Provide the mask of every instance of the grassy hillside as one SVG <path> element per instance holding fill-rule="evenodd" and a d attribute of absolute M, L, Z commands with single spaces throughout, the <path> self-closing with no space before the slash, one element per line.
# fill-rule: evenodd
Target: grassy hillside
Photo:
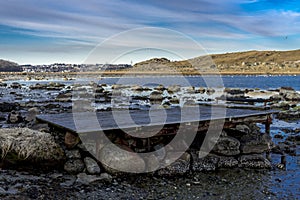
<path fill-rule="evenodd" d="M 230 73 L 234 74 L 239 73 L 267 73 L 300 73 L 300 50 L 295 50 L 291 51 L 253 51 L 232 53 L 220 54 L 215 54 L 207 56 L 202 56 L 198 57 L 188 60 L 180 61 L 176 61 L 172 62 L 165 58 L 156 58 L 141 62 L 134 65 L 135 71 L 161 71 L 161 72 L 174 70 L 183 73 L 191 74 L 199 72 L 214 72 L 218 71 L 222 73 Z"/>

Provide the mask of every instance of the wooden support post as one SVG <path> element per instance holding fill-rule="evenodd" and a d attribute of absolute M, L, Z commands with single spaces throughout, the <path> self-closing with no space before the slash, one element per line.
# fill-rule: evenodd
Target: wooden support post
<path fill-rule="evenodd" d="M 284 167 L 285 169 L 286 167 L 286 156 L 284 153 L 281 157 L 281 163 Z"/>
<path fill-rule="evenodd" d="M 268 115 L 265 123 L 265 133 L 270 134 L 270 125 L 272 121 L 272 119 L 270 115 Z"/>
<path fill-rule="evenodd" d="M 151 147 L 150 138 L 147 138 L 147 148 L 149 152 L 151 149 Z"/>

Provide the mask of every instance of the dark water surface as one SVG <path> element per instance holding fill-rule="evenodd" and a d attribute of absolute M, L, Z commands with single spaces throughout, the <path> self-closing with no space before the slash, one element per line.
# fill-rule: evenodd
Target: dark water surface
<path fill-rule="evenodd" d="M 239 76 L 197 76 L 177 77 L 173 76 L 167 77 L 142 77 L 128 78 L 124 77 L 120 78 L 104 78 L 99 82 L 102 83 L 113 84 L 118 83 L 137 84 L 141 85 L 162 84 L 166 86 L 176 84 L 185 83 L 181 86 L 190 86 L 188 85 L 199 87 L 204 86 L 219 87 L 226 86 L 224 87 L 243 88 L 251 88 L 270 89 L 274 89 L 279 88 L 284 86 L 287 87 L 292 87 L 296 90 L 300 91 L 300 76 L 249 76 L 241 75 Z"/>
<path fill-rule="evenodd" d="M 119 83 L 122 84 L 133 84 L 151 86 L 161 84 L 165 86 L 174 85 L 188 86 L 203 87 L 209 86 L 210 87 L 220 87 L 243 88 L 251 88 L 270 89 L 274 89 L 282 87 L 293 87 L 295 90 L 300 91 L 300 75 L 286 76 L 261 76 L 243 75 L 239 75 L 231 76 L 228 75 L 224 76 L 187 76 L 183 77 L 175 76 L 169 76 L 147 77 L 135 77 L 131 78 L 127 77 L 103 77 L 98 83 L 115 84 Z M 19 80 L 18 82 L 23 84 L 28 85 L 39 83 L 59 82 L 69 85 L 67 84 L 78 83 L 92 80 L 94 79 L 82 79 L 79 75 L 75 80 L 69 81 L 55 80 L 37 80 L 25 81 Z M 10 83 L 15 81 L 6 81 Z"/>

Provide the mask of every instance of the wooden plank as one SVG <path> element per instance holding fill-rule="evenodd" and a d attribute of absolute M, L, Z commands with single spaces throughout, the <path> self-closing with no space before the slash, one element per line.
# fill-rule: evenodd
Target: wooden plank
<path fill-rule="evenodd" d="M 222 119 L 232 120 L 233 119 L 244 118 L 258 116 L 264 116 L 277 112 L 273 110 L 263 110 L 237 109 L 217 107 L 200 106 L 194 107 L 175 108 L 169 109 L 161 109 L 148 111 L 144 110 L 137 110 L 111 111 L 99 112 L 67 113 L 57 114 L 41 115 L 37 116 L 37 120 L 74 132 L 79 132 L 79 133 L 100 131 L 107 130 L 135 128 L 149 126 L 160 126 L 168 124 L 188 123 L 195 122 L 208 121 Z"/>

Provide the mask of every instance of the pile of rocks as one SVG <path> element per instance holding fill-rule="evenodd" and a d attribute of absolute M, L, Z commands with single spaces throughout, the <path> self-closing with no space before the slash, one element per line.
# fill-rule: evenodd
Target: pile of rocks
<path fill-rule="evenodd" d="M 95 147 L 96 143 L 88 152 L 86 147 L 82 144 L 78 135 L 69 132 L 65 134 L 64 143 L 66 147 L 66 156 L 67 160 L 64 166 L 64 170 L 72 174 L 85 173 L 91 175 L 98 175 L 104 172 L 114 175 L 122 174 L 122 171 L 136 173 L 154 171 L 156 175 L 163 176 L 182 175 L 189 172 L 212 171 L 222 168 L 245 168 L 268 169 L 272 168 L 271 162 L 264 156 L 265 152 L 270 152 L 274 145 L 269 135 L 260 133 L 259 128 L 254 124 L 241 124 L 233 128 L 225 130 L 217 140 L 211 151 L 206 153 L 193 148 L 185 152 L 168 151 L 156 156 L 154 158 L 142 157 L 127 146 L 119 144 L 109 144 L 102 146 Z M 174 155 L 178 159 L 174 162 L 170 162 Z M 122 143 L 130 143 L 130 139 L 126 140 Z M 162 169 L 161 166 L 167 166 Z M 119 150 L 120 148 L 127 151 Z"/>

